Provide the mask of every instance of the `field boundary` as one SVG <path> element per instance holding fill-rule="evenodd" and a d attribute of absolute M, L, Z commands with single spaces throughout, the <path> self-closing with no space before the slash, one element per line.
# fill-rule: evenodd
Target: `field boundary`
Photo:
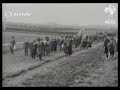
<path fill-rule="evenodd" d="M 10 45 L 10 43 L 6 43 L 1 45 L 6 46 Z M 23 42 L 17 42 L 16 44 L 25 43 Z"/>

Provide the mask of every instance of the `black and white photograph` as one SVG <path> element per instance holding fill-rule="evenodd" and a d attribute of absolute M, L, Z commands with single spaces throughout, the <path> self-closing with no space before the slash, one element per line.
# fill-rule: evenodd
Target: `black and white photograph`
<path fill-rule="evenodd" d="M 2 87 L 118 87 L 118 3 L 2 3 Z"/>

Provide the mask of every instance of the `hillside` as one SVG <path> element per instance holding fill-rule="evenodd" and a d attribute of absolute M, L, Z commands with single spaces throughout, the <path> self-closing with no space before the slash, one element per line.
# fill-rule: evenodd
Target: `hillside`
<path fill-rule="evenodd" d="M 63 25 L 54 23 L 40 24 L 23 23 L 19 23 L 7 22 L 6 25 L 6 30 L 9 31 L 22 31 L 29 32 L 27 31 L 36 32 L 43 32 L 47 33 L 45 32 L 50 33 L 48 32 L 57 33 L 78 33 L 80 29 L 81 30 L 86 30 L 88 32 L 92 30 L 93 31 L 95 32 L 108 31 L 106 32 L 111 31 L 117 31 L 118 28 L 117 27 L 109 26 L 94 25 L 83 25 L 79 26 L 75 25 Z"/>

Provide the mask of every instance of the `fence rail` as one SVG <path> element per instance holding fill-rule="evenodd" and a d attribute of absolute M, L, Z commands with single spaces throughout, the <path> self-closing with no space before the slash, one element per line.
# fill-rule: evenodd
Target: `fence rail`
<path fill-rule="evenodd" d="M 10 51 L 9 45 L 10 47 L 10 43 L 4 43 L 6 44 L 2 44 L 2 52 L 5 53 L 6 53 Z M 25 42 L 16 42 L 16 45 L 17 49 L 16 50 L 24 49 L 23 48 L 23 43 Z"/>

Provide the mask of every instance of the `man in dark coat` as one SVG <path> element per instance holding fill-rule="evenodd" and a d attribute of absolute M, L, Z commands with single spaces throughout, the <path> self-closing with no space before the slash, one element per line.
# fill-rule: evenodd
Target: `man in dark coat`
<path fill-rule="evenodd" d="M 92 41 L 90 40 L 88 40 L 87 48 L 91 48 L 92 46 Z"/>
<path fill-rule="evenodd" d="M 110 39 L 110 41 L 107 46 L 108 46 L 109 56 L 109 60 L 110 58 L 111 56 L 113 60 L 114 56 L 114 55 L 116 47 L 116 43 L 113 38 L 112 36 Z"/>
<path fill-rule="evenodd" d="M 37 51 L 39 59 L 40 60 L 42 60 L 43 50 L 44 42 L 43 44 L 42 39 L 39 38 L 37 41 Z"/>
<path fill-rule="evenodd" d="M 83 41 L 82 39 L 81 48 L 84 48 L 84 50 L 87 46 L 87 42 L 85 39 Z"/>
<path fill-rule="evenodd" d="M 66 55 L 67 56 L 71 56 L 72 52 L 72 41 L 70 40 L 71 41 L 66 41 L 64 44 L 64 49 L 63 47 L 64 52 Z"/>
<path fill-rule="evenodd" d="M 37 45 L 36 40 L 34 40 L 32 46 L 32 57 L 34 60 L 36 55 Z"/>
<path fill-rule="evenodd" d="M 108 58 L 108 46 L 107 46 L 110 41 L 110 35 L 108 34 L 106 38 L 104 40 L 104 50 L 105 48 L 104 53 L 105 53 L 107 58 Z"/>
<path fill-rule="evenodd" d="M 72 41 L 71 39 L 68 43 L 68 55 L 71 56 L 72 52 Z"/>
<path fill-rule="evenodd" d="M 56 39 L 54 39 L 53 44 L 54 51 L 57 51 L 57 43 Z"/>
<path fill-rule="evenodd" d="M 92 42 L 90 36 L 87 41 L 87 49 L 92 47 Z"/>

